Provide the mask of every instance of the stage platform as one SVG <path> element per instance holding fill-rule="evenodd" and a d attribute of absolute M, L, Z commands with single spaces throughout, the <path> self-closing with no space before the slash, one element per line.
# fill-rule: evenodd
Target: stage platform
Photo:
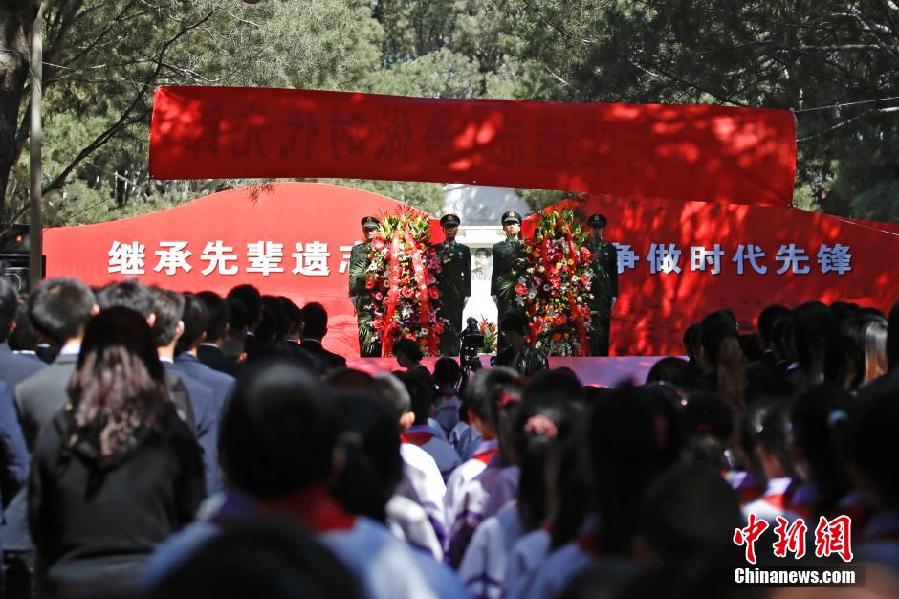
<path fill-rule="evenodd" d="M 611 387 L 627 381 L 642 385 L 645 381 L 647 372 L 655 363 L 666 356 L 626 356 L 622 357 L 595 357 L 575 358 L 549 357 L 551 368 L 569 367 L 577 374 L 583 384 L 600 387 Z M 400 368 L 394 358 L 348 358 L 347 366 L 371 373 L 381 371 L 392 371 Z M 426 358 L 421 362 L 432 370 L 437 358 Z M 490 356 L 481 356 L 482 365 L 489 366 Z"/>

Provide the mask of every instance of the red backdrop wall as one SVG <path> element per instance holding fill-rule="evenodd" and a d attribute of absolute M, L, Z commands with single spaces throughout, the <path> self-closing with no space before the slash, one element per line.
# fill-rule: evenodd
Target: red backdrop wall
<path fill-rule="evenodd" d="M 604 213 L 609 221 L 605 237 L 611 241 L 629 245 L 637 261 L 620 276 L 620 298 L 613 310 L 611 340 L 613 353 L 648 355 L 676 354 L 683 353 L 682 336 L 687 326 L 709 312 L 721 308 L 733 309 L 744 331 L 750 331 L 761 308 L 775 301 L 791 307 L 816 298 L 828 303 L 839 299 L 888 310 L 899 297 L 899 234 L 894 225 L 849 219 L 793 209 L 647 199 L 627 199 L 592 195 L 574 203 L 587 214 Z M 756 260 L 760 270 L 766 268 L 765 275 L 758 274 L 747 260 L 742 260 L 744 275 L 738 275 L 735 258 L 740 246 L 756 245 L 766 255 Z M 705 259 L 705 271 L 691 265 L 691 247 L 713 249 L 718 243 L 720 274 L 712 274 L 714 257 Z M 682 252 L 676 263 L 671 259 L 652 275 L 648 255 L 654 245 Z M 808 269 L 807 275 L 794 272 L 794 263 L 776 259 L 782 245 L 785 259 L 791 243 L 808 258 L 795 263 L 798 272 Z M 839 244 L 849 256 L 848 271 L 835 260 L 833 249 Z M 823 266 L 818 255 L 824 245 L 826 254 Z M 791 267 L 778 275 L 785 265 Z"/>
<path fill-rule="evenodd" d="M 607 239 L 629 246 L 635 261 L 620 277 L 621 295 L 613 312 L 612 349 L 618 355 L 680 354 L 683 329 L 712 310 L 728 306 L 748 330 L 761 307 L 775 301 L 791 306 L 812 299 L 847 299 L 886 310 L 899 296 L 899 279 L 895 257 L 899 255 L 899 235 L 875 223 L 864 223 L 790 209 L 646 199 L 624 199 L 593 195 L 581 200 L 584 213 L 603 212 L 608 218 Z M 48 276 L 77 276 L 96 286 L 132 274 L 122 273 L 123 257 L 138 243 L 144 245 L 142 274 L 134 275 L 141 281 L 184 291 L 213 290 L 223 294 L 239 283 L 252 283 L 268 294 L 291 296 L 299 305 L 313 299 L 324 302 L 332 318 L 325 346 L 350 356 L 358 351 L 355 319 L 347 295 L 347 274 L 340 264 L 350 245 L 361 237 L 360 220 L 364 215 L 390 213 L 400 205 L 393 200 L 364 191 L 318 184 L 278 183 L 256 194 L 247 188 L 216 193 L 170 210 L 98 225 L 52 229 L 44 233 Z M 279 273 L 250 272 L 247 244 L 268 241 L 283 244 Z M 224 262 L 224 271 L 238 267 L 236 275 L 220 274 L 218 267 L 207 275 L 202 274 L 212 263 L 205 246 L 215 240 L 232 249 L 236 260 Z M 740 245 L 755 245 L 766 254 L 756 262 L 768 271 L 760 275 L 744 260 L 744 275 L 738 275 L 734 256 Z M 804 251 L 809 260 L 796 262 L 800 271 L 808 267 L 808 274 L 795 274 L 792 268 L 778 275 L 785 262 L 775 260 L 781 245 Z M 171 269 L 160 263 L 161 242 L 186 242 L 182 252 L 190 272 L 171 260 Z M 712 274 L 714 255 L 691 269 L 691 247 L 712 249 L 719 244 L 719 274 Z M 825 273 L 817 255 L 824 245 L 832 254 L 838 243 L 851 257 L 846 265 L 834 259 L 825 262 L 836 269 Z M 648 255 L 653 244 L 681 253 L 679 259 L 660 260 L 656 274 L 651 274 Z M 330 256 L 324 257 L 329 275 L 315 276 L 321 253 L 308 254 L 309 242 L 325 242 Z M 298 241 L 304 245 L 299 265 L 304 269 L 294 274 Z M 441 241 L 438 222 L 432 219 L 432 239 Z"/>
<path fill-rule="evenodd" d="M 137 217 L 95 225 L 50 229 L 45 232 L 44 248 L 47 259 L 47 276 L 75 276 L 93 285 L 103 285 L 111 280 L 133 277 L 147 284 L 155 284 L 179 291 L 197 292 L 210 289 L 224 296 L 235 285 L 246 283 L 254 284 L 265 294 L 288 296 L 300 305 L 313 300 L 322 302 L 330 314 L 329 333 L 323 344 L 333 351 L 347 355 L 358 355 L 356 320 L 347 293 L 346 260 L 350 246 L 361 238 L 360 220 L 365 216 L 391 213 L 404 205 L 374 193 L 343 187 L 304 183 L 279 183 L 263 188 L 244 188 L 225 191 L 200 198 L 182 206 Z M 283 244 L 280 265 L 284 272 L 247 272 L 252 268 L 247 246 L 260 240 Z M 122 273 L 117 265 L 110 266 L 110 254 L 115 242 L 119 242 L 118 255 L 129 254 L 134 242 L 144 245 L 142 275 Z M 185 261 L 191 270 L 182 268 L 154 270 L 160 261 L 161 242 L 187 242 L 181 253 L 190 252 Z M 298 241 L 308 251 L 310 242 L 326 243 L 329 256 L 324 257 L 328 276 L 314 274 L 320 252 L 313 253 L 308 265 L 305 250 L 299 260 L 305 272 L 292 273 L 298 262 L 294 256 Z M 214 264 L 215 270 L 203 275 L 214 261 L 202 258 L 207 244 L 217 241 L 234 251 L 218 252 L 235 255 L 237 259 Z M 432 219 L 432 236 L 440 230 L 438 221 Z M 231 271 L 236 265 L 238 272 L 232 275 L 219 273 Z"/>

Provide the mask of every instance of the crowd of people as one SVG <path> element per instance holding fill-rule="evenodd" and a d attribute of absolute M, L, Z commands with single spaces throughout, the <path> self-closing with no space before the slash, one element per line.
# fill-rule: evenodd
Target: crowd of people
<path fill-rule="evenodd" d="M 760 313 L 754 335 L 740 335 L 735 317 L 727 309 L 707 315 L 684 333 L 686 359 L 665 357 L 650 370 L 646 380 L 607 389 L 583 386 L 571 370 L 541 368 L 528 373 L 518 362 L 465 374 L 453 357 L 426 368 L 415 343 L 394 345 L 400 369 L 373 375 L 346 367 L 346 359 L 323 348 L 328 313 L 315 301 L 299 308 L 289 298 L 266 296 L 250 285 L 236 286 L 228 295 L 176 293 L 129 280 L 94 289 L 70 277 L 46 280 L 24 301 L 0 278 L 0 430 L 5 588 L 7 596 L 199 598 L 259 596 L 273 598 L 585 597 L 747 598 L 768 596 L 766 588 L 734 585 L 734 568 L 747 563 L 734 533 L 756 519 L 772 524 L 756 546 L 759 563 L 775 563 L 770 536 L 779 522 L 805 521 L 813 544 L 818 520 L 850 516 L 853 563 L 867 563 L 866 591 L 894 597 L 899 555 L 899 446 L 899 303 L 888 316 L 850 303 L 769 306 Z M 818 563 L 813 549 L 795 564 Z M 508 321 L 502 329 L 514 333 L 520 323 Z"/>

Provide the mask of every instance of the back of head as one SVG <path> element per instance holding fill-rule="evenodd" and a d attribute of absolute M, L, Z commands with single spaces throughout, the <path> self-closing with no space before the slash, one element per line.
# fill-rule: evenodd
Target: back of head
<path fill-rule="evenodd" d="M 434 365 L 433 377 L 436 385 L 441 388 L 454 388 L 459 384 L 462 373 L 458 363 L 453 358 L 447 357 L 441 357 Z"/>
<path fill-rule="evenodd" d="M 152 287 L 151 291 L 153 302 L 152 311 L 155 317 L 152 329 L 157 347 L 167 346 L 174 341 L 178 332 L 178 326 L 181 321 L 185 303 L 184 296 L 176 292 L 156 287 Z"/>
<path fill-rule="evenodd" d="M 840 348 L 840 332 L 838 323 L 830 309 L 820 302 L 807 302 L 794 309 L 794 336 L 796 344 L 797 359 L 806 372 L 811 386 L 827 382 L 842 385 L 844 368 L 843 357 Z"/>
<path fill-rule="evenodd" d="M 404 384 L 409 396 L 411 404 L 411 409 L 415 417 L 415 425 L 426 425 L 435 401 L 435 394 L 434 389 L 424 377 L 413 372 L 407 372 L 398 375 L 399 380 Z"/>
<path fill-rule="evenodd" d="M 35 329 L 57 344 L 62 344 L 79 336 L 92 316 L 97 303 L 94 293 L 88 286 L 74 278 L 54 278 L 43 281 L 32 294 L 29 300 L 29 311 Z"/>
<path fill-rule="evenodd" d="M 15 318 L 16 312 L 19 302 L 18 296 L 15 289 L 12 284 L 5 278 L 0 277 L 0 342 L 6 342 Z"/>
<path fill-rule="evenodd" d="M 527 321 L 525 317 L 517 311 L 511 310 L 502 315 L 500 320 L 499 327 L 500 333 L 513 332 L 522 335 L 527 335 Z"/>
<path fill-rule="evenodd" d="M 38 342 L 37 334 L 34 328 L 33 322 L 29 313 L 28 305 L 20 304 L 17 309 L 15 319 L 15 326 L 9 335 L 7 342 L 11 350 L 16 351 L 34 351 Z"/>
<path fill-rule="evenodd" d="M 696 391 L 690 395 L 684 408 L 684 418 L 687 437 L 687 448 L 689 460 L 693 462 L 705 462 L 720 468 L 724 463 L 724 452 L 729 443 L 734 431 L 733 411 L 729 405 L 719 399 L 713 393 Z"/>
<path fill-rule="evenodd" d="M 304 325 L 303 336 L 310 339 L 321 340 L 327 332 L 328 318 L 327 312 L 321 303 L 317 302 L 309 302 L 303 306 L 302 311 Z"/>
<path fill-rule="evenodd" d="M 420 345 L 415 341 L 408 339 L 401 339 L 394 343 L 392 347 L 392 351 L 395 356 L 403 355 L 413 364 L 417 364 L 424 358 L 424 353 Z"/>
<path fill-rule="evenodd" d="M 190 554 L 152 587 L 147 596 L 151 599 L 218 599 L 228 597 L 264 597 L 268 599 L 306 599 L 314 597 L 325 597 L 339 599 L 357 599 L 363 596 L 354 576 L 326 547 L 290 522 L 278 520 L 251 520 L 232 524 L 220 531 Z"/>
<path fill-rule="evenodd" d="M 263 310 L 263 316 L 257 328 L 257 337 L 269 344 L 280 344 L 286 339 L 291 327 L 291 321 L 285 305 L 278 297 L 272 296 L 265 296 L 262 298 Z"/>
<path fill-rule="evenodd" d="M 131 279 L 106 285 L 98 294 L 99 306 L 103 310 L 117 306 L 128 308 L 137 312 L 147 319 L 153 312 L 153 296 L 149 288 L 136 280 Z"/>
<path fill-rule="evenodd" d="M 689 387 L 690 383 L 690 368 L 689 363 L 681 358 L 673 357 L 665 357 L 655 363 L 647 373 L 646 384 L 657 382 L 670 384 L 680 389 L 685 389 Z"/>
<path fill-rule="evenodd" d="M 196 295 L 203 302 L 206 307 L 208 315 L 208 322 L 206 334 L 206 341 L 210 343 L 215 343 L 222 339 L 230 323 L 230 307 L 228 303 L 216 293 L 209 291 L 205 291 Z"/>
<path fill-rule="evenodd" d="M 715 467 L 709 464 L 680 464 L 658 477 L 647 490 L 642 519 L 643 531 L 655 553 L 665 560 L 684 561 L 691 559 L 702 553 L 730 543 L 735 529 L 742 526 L 742 518 L 737 495 Z"/>
<path fill-rule="evenodd" d="M 141 315 L 127 308 L 115 307 L 103 311 L 87 324 L 76 371 L 69 384 L 69 391 L 74 403 L 73 426 L 67 445 L 75 451 L 102 464 L 111 461 L 139 444 L 142 432 L 155 429 L 159 425 L 167 400 L 164 382 L 164 371 L 158 358 L 149 326 Z"/>
<path fill-rule="evenodd" d="M 184 324 L 184 331 L 182 335 L 179 339 L 176 346 L 176 354 L 192 350 L 198 346 L 206 337 L 206 332 L 208 328 L 209 318 L 209 313 L 205 304 L 198 296 L 191 294 L 183 294 L 184 302 L 184 307 L 181 319 Z"/>
<path fill-rule="evenodd" d="M 700 342 L 699 337 L 700 327 L 699 323 L 692 323 L 685 331 L 683 337 L 683 341 L 685 352 L 689 359 L 694 362 L 698 361 L 698 355 Z"/>
<path fill-rule="evenodd" d="M 282 296 L 278 296 L 277 300 L 281 307 L 282 311 L 285 315 L 288 323 L 287 336 L 288 339 L 296 339 L 300 334 L 304 326 L 304 317 L 301 309 L 289 298 Z"/>
<path fill-rule="evenodd" d="M 597 403 L 591 417 L 588 438 L 592 466 L 596 506 L 602 525 L 602 540 L 604 549 L 611 555 L 627 555 L 636 527 L 639 507 L 646 489 L 652 480 L 678 458 L 675 444 L 677 436 L 653 391 L 647 389 L 622 388 Z"/>
<path fill-rule="evenodd" d="M 757 327 L 759 340 L 763 350 L 770 350 L 774 325 L 778 319 L 782 317 L 790 310 L 781 304 L 772 304 L 764 308 L 759 314 L 757 321 Z"/>
<path fill-rule="evenodd" d="M 262 300 L 260 292 L 253 285 L 247 284 L 243 284 L 235 287 L 230 290 L 227 297 L 240 300 L 247 309 L 247 320 L 250 331 L 254 331 L 262 316 Z"/>
<path fill-rule="evenodd" d="M 332 487 L 335 496 L 350 512 L 381 521 L 385 519 L 384 508 L 403 476 L 404 461 L 400 453 L 400 442 L 398 421 L 384 403 L 360 394 L 346 394 L 337 397 L 336 402 L 340 431 L 339 444 L 344 456 L 344 465 Z"/>
<path fill-rule="evenodd" d="M 330 393 L 311 373 L 291 362 L 277 360 L 257 362 L 242 369 L 222 419 L 219 440 L 219 449 L 228 483 L 237 489 L 259 499 L 288 495 L 304 489 L 313 484 L 326 482 L 330 475 L 337 430 Z"/>
<path fill-rule="evenodd" d="M 868 382 L 888 372 L 888 321 L 881 316 L 869 315 L 866 319 L 866 323 L 864 331 L 865 337 L 865 370 L 864 381 Z"/>
<path fill-rule="evenodd" d="M 729 311 L 717 311 L 706 316 L 700 323 L 699 340 L 705 359 L 710 367 L 716 368 L 721 351 L 725 344 L 731 341 L 736 343 L 738 338 L 736 323 Z"/>
<path fill-rule="evenodd" d="M 472 412 L 495 432 L 498 422 L 498 413 L 506 403 L 517 403 L 521 390 L 520 377 L 518 373 L 510 368 L 496 367 L 496 368 L 480 370 L 475 373 L 465 390 L 466 402 Z"/>

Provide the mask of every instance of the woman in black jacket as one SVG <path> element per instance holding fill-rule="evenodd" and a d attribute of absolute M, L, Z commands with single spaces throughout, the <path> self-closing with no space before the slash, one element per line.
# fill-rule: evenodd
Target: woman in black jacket
<path fill-rule="evenodd" d="M 139 314 L 124 307 L 104 310 L 88 324 L 75 372 L 69 384 L 70 403 L 42 430 L 35 445 L 29 492 L 30 525 L 37 553 L 36 578 L 38 597 L 120 597 L 134 595 L 144 563 L 156 545 L 192 519 L 206 493 L 200 450 L 187 426 L 180 419 L 166 393 L 163 369 L 154 346 L 149 326 Z"/>

